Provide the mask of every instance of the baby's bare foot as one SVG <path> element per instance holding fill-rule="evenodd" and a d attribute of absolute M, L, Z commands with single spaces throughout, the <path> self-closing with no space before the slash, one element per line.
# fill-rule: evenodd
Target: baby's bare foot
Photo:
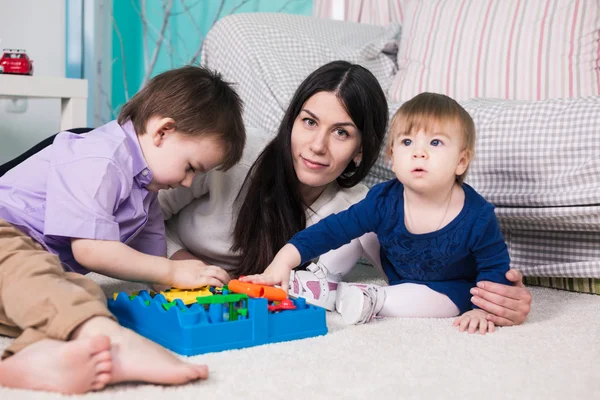
<path fill-rule="evenodd" d="M 113 366 L 110 382 L 113 383 L 134 381 L 161 384 L 181 384 L 208 377 L 208 366 L 188 363 L 181 360 L 168 350 L 128 329 L 122 327 L 113 321 L 105 318 L 93 318 L 75 333 L 80 337 L 90 336 L 102 331 L 110 337 Z"/>
<path fill-rule="evenodd" d="M 102 389 L 110 380 L 112 367 L 109 337 L 102 335 L 92 337 L 67 342 L 48 339 L 41 340 L 27 347 L 0 363 L 0 385 L 15 388 L 39 390 L 72 394 L 84 393 L 89 391 Z"/>

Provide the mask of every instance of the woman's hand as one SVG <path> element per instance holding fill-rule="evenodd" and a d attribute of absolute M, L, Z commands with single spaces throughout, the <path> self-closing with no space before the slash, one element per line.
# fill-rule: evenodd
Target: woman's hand
<path fill-rule="evenodd" d="M 495 329 L 494 322 L 486 320 L 486 312 L 478 309 L 474 309 L 463 314 L 455 319 L 452 326 L 458 326 L 460 332 L 468 331 L 470 333 L 475 333 L 478 329 L 480 334 L 484 334 L 487 332 L 493 333 Z"/>
<path fill-rule="evenodd" d="M 289 285 L 290 271 L 301 262 L 301 258 L 297 248 L 290 244 L 286 244 L 277 254 L 270 265 L 265 270 L 262 274 L 258 274 L 240 277 L 240 281 L 244 282 L 248 282 L 265 285 L 278 285 L 287 292 Z"/>
<path fill-rule="evenodd" d="M 478 282 L 477 287 L 471 290 L 473 304 L 488 312 L 487 320 L 494 323 L 497 326 L 509 326 L 522 324 L 526 319 L 530 311 L 532 300 L 529 290 L 524 286 L 522 273 L 515 269 L 510 269 L 506 274 L 507 279 L 515 284 L 511 286 L 485 281 Z"/>

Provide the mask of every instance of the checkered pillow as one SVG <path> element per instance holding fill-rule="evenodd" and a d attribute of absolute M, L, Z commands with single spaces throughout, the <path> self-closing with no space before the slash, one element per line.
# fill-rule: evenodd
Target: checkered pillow
<path fill-rule="evenodd" d="M 549 100 L 536 102 L 479 99 L 461 103 L 474 119 L 477 130 L 476 158 L 471 167 L 468 182 L 478 189 L 481 194 L 498 206 L 512 207 L 517 206 L 542 208 L 572 206 L 586 207 L 600 203 L 600 96 L 586 98 Z"/>
<path fill-rule="evenodd" d="M 223 18 L 209 32 L 203 45 L 202 64 L 221 73 L 225 79 L 235 83 L 235 87 L 245 104 L 244 118 L 247 126 L 261 128 L 272 135 L 277 130 L 290 99 L 301 82 L 318 67 L 335 60 L 344 60 L 360 64 L 371 71 L 379 81 L 384 91 L 388 88 L 395 73 L 395 52 L 400 31 L 399 24 L 385 27 L 338 21 L 329 21 L 311 17 L 269 13 L 234 14 Z"/>

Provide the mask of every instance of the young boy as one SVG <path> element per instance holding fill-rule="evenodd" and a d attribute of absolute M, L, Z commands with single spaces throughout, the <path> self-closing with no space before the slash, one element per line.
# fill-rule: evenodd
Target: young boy
<path fill-rule="evenodd" d="M 241 158 L 245 142 L 241 101 L 233 89 L 216 74 L 199 67 L 184 67 L 158 75 L 123 107 L 118 119 L 86 134 L 77 135 L 66 132 L 57 135 L 53 144 L 25 161 L 0 178 L 0 334 L 17 338 L 4 352 L 0 366 L 0 386 L 71 393 L 82 393 L 103 388 L 107 384 L 128 381 L 142 381 L 164 384 L 178 384 L 208 377 L 207 366 L 185 363 L 163 348 L 120 326 L 108 310 L 105 297 L 99 286 L 81 274 L 91 271 L 121 279 L 186 288 L 227 283 L 229 278 L 223 270 L 207 267 L 198 261 L 172 261 L 164 257 L 166 253 L 163 219 L 156 195 L 160 189 L 190 185 L 196 173 L 219 167 L 227 170 Z"/>

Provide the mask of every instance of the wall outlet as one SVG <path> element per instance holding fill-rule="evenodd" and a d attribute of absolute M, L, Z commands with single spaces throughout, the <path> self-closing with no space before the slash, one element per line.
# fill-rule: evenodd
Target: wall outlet
<path fill-rule="evenodd" d="M 28 105 L 28 100 L 25 98 L 9 98 L 5 100 L 6 104 L 5 108 L 7 113 L 24 113 L 27 111 Z"/>

